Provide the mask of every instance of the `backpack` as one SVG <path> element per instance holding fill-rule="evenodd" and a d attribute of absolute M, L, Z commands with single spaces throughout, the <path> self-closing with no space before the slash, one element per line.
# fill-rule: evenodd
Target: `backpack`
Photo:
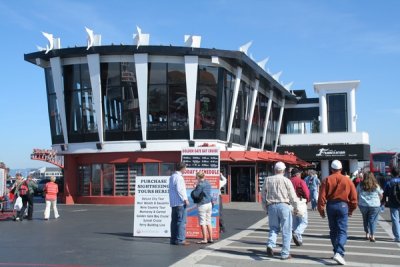
<path fill-rule="evenodd" d="M 194 203 L 196 203 L 196 204 L 201 202 L 205 195 L 206 194 L 202 191 L 199 195 L 200 196 L 195 196 L 194 193 L 194 189 L 191 193 L 191 198 L 192 198 Z"/>
<path fill-rule="evenodd" d="M 398 183 L 393 184 L 392 190 L 392 194 L 394 203 L 395 203 L 400 206 L 400 182 L 396 182 Z"/>
<path fill-rule="evenodd" d="M 19 190 L 19 194 L 20 196 L 24 196 L 29 194 L 29 190 L 28 186 L 26 182 L 24 182 L 20 185 Z"/>

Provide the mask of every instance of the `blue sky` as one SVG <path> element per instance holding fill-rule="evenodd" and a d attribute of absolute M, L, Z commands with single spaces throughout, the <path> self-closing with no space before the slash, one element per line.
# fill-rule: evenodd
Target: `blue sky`
<path fill-rule="evenodd" d="M 348 1 L 342 0 L 331 1 L 317 0 L 259 0 L 237 1 L 233 0 L 173 1 L 152 0 L 140 1 L 80 1 L 74 0 L 10 1 L 0 0 L 1 67 L 0 128 L 0 161 L 4 161 L 10 168 L 39 167 L 47 164 L 29 159 L 33 148 L 51 148 L 51 143 L 43 69 L 23 61 L 24 54 L 37 51 L 36 45 L 45 47 L 47 42 L 40 32 L 47 32 L 61 38 L 61 47 L 86 46 L 85 26 L 102 35 L 102 44 L 133 44 L 132 34 L 136 32 L 136 24 L 145 32 L 150 34 L 150 45 L 183 45 L 183 36 L 187 34 L 202 35 L 201 47 L 235 50 L 249 41 L 254 41 L 248 52 L 257 61 L 270 57 L 267 67 L 272 74 L 283 70 L 280 80 L 284 83 L 294 82 L 292 89 L 305 89 L 309 97 L 316 97 L 313 91 L 313 82 L 320 82 L 350 80 L 362 80 L 356 94 L 357 131 L 369 133 L 372 151 L 400 151 L 399 133 L 400 99 L 399 81 L 400 73 L 400 1 L 394 0 L 377 1 L 359 0 Z"/>

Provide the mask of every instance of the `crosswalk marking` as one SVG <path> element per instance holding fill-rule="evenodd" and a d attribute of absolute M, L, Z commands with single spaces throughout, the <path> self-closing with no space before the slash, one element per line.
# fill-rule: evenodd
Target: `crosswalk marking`
<path fill-rule="evenodd" d="M 287 261 L 282 262 L 279 258 L 280 247 L 282 240 L 282 235 L 278 234 L 277 243 L 278 247 L 275 250 L 277 256 L 273 258 L 267 257 L 265 250 L 269 230 L 267 218 L 262 219 L 247 229 L 222 241 L 216 243 L 203 249 L 199 250 L 178 262 L 173 266 L 205 266 L 211 262 L 217 262 L 212 266 L 221 266 L 240 265 L 237 261 L 246 265 L 252 262 L 259 264 L 262 262 L 274 262 L 276 266 L 297 266 L 332 265 L 336 263 L 330 258 L 333 255 L 331 242 L 329 236 L 328 220 L 320 218 L 318 213 L 309 214 L 309 224 L 303 236 L 303 246 L 297 247 L 292 243 L 291 247 L 292 259 Z M 363 229 L 362 217 L 357 210 L 356 213 L 349 219 L 348 226 L 348 241 L 347 239 L 345 258 L 348 266 L 387 267 L 399 266 L 398 264 L 400 257 L 400 243 L 392 243 L 391 226 L 380 217 L 377 227 L 375 236 L 377 241 L 376 244 L 365 239 L 365 233 Z"/>

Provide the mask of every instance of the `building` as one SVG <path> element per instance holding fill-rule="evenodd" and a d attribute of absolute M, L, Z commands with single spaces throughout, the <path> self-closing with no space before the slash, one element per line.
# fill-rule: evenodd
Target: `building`
<path fill-rule="evenodd" d="M 61 168 L 55 167 L 42 167 L 31 172 L 31 174 L 34 179 L 41 180 L 49 180 L 51 176 L 55 176 L 57 178 L 55 179 L 62 180 L 63 178 L 63 172 Z"/>
<path fill-rule="evenodd" d="M 138 32 L 135 45 L 119 45 L 101 46 L 98 40 L 89 34 L 88 47 L 60 48 L 58 39 L 49 39 L 50 49 L 25 55 L 25 60 L 45 69 L 49 116 L 53 148 L 59 155 L 64 155 L 65 203 L 94 203 L 121 204 L 134 203 L 135 176 L 171 175 L 175 163 L 180 161 L 182 148 L 200 146 L 214 146 L 220 149 L 221 170 L 229 180 L 224 191 L 224 201 L 257 201 L 263 178 L 272 171 L 271 165 L 278 160 L 291 165 L 307 166 L 308 164 L 290 153 L 274 153 L 279 147 L 280 136 L 286 126 L 284 116 L 286 107 L 296 107 L 299 103 L 298 96 L 279 83 L 279 75 L 272 76 L 264 70 L 261 62 L 256 64 L 245 52 L 200 48 L 200 36 L 188 36 L 185 47 L 148 45 L 149 36 Z"/>

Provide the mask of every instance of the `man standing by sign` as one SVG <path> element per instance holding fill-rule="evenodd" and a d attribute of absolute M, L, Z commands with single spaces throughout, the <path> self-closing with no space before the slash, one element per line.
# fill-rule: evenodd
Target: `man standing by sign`
<path fill-rule="evenodd" d="M 172 209 L 171 214 L 171 233 L 170 244 L 177 245 L 189 245 L 190 243 L 186 241 L 186 219 L 187 213 L 186 208 L 189 204 L 187 195 L 185 182 L 183 176 L 182 176 L 186 168 L 186 164 L 183 162 L 177 163 L 177 165 L 175 174 L 174 172 L 169 179 L 169 193 L 170 205 Z"/>

